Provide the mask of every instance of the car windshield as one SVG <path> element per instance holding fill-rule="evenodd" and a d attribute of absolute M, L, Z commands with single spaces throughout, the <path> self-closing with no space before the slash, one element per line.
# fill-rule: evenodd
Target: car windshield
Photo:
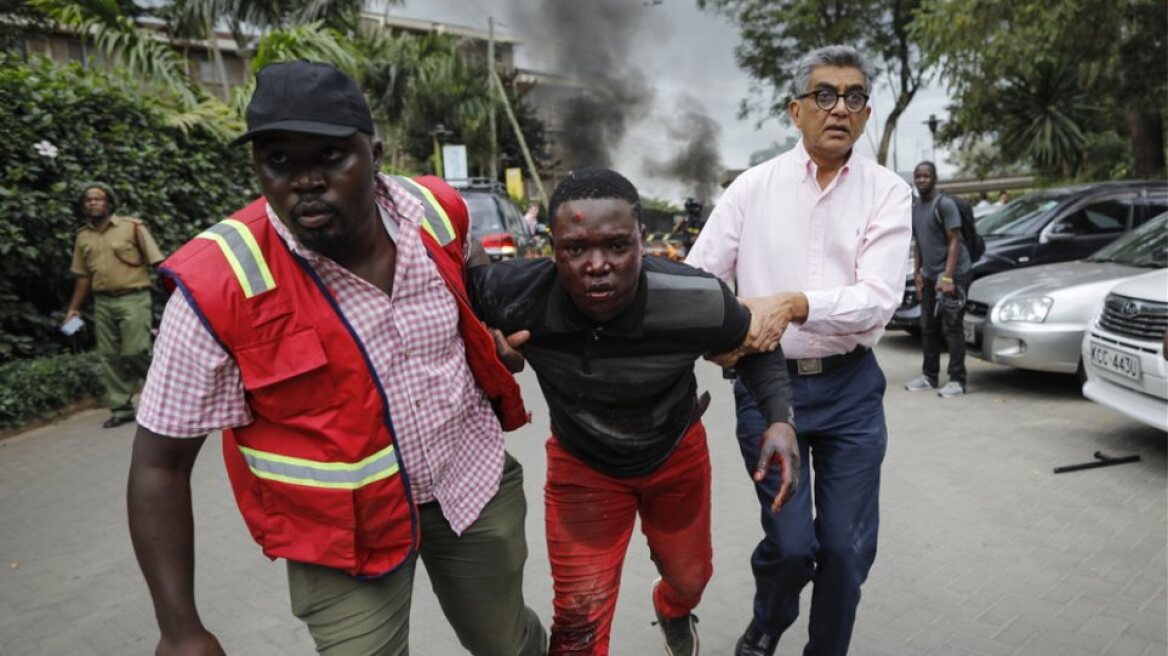
<path fill-rule="evenodd" d="M 472 233 L 476 234 L 496 232 L 505 232 L 502 215 L 493 197 L 486 194 L 464 194 L 463 197 L 467 205 L 470 216 Z"/>
<path fill-rule="evenodd" d="M 977 222 L 977 230 L 983 237 L 1017 235 L 1027 234 L 1033 231 L 1033 225 L 1038 218 L 1059 203 L 1063 196 L 1039 195 L 1033 195 L 1021 198 L 1009 203 L 999 211 L 988 215 Z"/>
<path fill-rule="evenodd" d="M 1155 268 L 1168 268 L 1168 213 L 1160 215 L 1088 257 L 1085 261 L 1098 262 L 1112 262 L 1133 266 Z"/>

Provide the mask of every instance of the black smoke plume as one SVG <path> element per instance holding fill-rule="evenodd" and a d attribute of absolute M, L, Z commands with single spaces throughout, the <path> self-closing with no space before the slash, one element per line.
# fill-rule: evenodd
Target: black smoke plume
<path fill-rule="evenodd" d="M 667 126 L 667 133 L 670 139 L 678 144 L 680 148 L 674 156 L 665 160 L 644 159 L 645 172 L 654 177 L 681 181 L 697 199 L 705 202 L 711 199 L 718 185 L 722 167 L 719 154 L 720 125 L 706 114 L 704 106 L 696 99 L 684 94 L 678 103 L 677 112 Z"/>
<path fill-rule="evenodd" d="M 534 11 L 514 12 L 514 19 L 527 34 L 539 34 L 539 41 L 553 49 L 554 70 L 580 82 L 585 88 L 560 102 L 561 121 L 560 144 L 572 166 L 611 166 L 614 154 L 630 126 L 644 117 L 652 98 L 652 91 L 631 57 L 636 41 L 651 31 L 641 30 L 648 10 L 639 3 L 625 0 L 543 0 Z"/>

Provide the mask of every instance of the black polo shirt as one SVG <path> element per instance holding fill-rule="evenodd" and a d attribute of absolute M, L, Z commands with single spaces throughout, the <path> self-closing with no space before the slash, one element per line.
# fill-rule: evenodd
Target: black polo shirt
<path fill-rule="evenodd" d="M 704 354 L 728 352 L 742 344 L 749 329 L 750 314 L 719 279 L 697 269 L 658 257 L 645 257 L 635 302 L 612 321 L 598 325 L 577 308 L 559 282 L 554 264 L 550 259 L 516 260 L 469 270 L 469 291 L 476 313 L 486 324 L 508 333 L 529 329 L 533 335 L 521 351 L 537 375 L 550 412 L 553 431 L 564 449 L 602 473 L 623 478 L 653 472 L 668 456 L 696 416 L 696 381 L 693 362 Z M 766 368 L 771 376 L 779 375 L 789 404 L 785 366 L 780 352 Z"/>

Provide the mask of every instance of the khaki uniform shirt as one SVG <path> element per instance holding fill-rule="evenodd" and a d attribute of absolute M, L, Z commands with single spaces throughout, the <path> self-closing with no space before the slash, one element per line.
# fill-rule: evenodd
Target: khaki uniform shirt
<path fill-rule="evenodd" d="M 77 233 L 71 270 L 74 274 L 91 278 L 94 293 L 119 293 L 149 287 L 148 266 L 160 263 L 164 257 L 145 225 L 137 218 L 113 216 L 100 232 L 88 223 Z"/>

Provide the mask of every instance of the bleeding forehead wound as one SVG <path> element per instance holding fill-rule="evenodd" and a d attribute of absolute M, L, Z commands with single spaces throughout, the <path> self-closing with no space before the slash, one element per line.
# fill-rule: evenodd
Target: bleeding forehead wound
<path fill-rule="evenodd" d="M 579 223 L 584 220 L 584 214 L 580 211 L 574 211 L 571 216 L 573 222 Z"/>

